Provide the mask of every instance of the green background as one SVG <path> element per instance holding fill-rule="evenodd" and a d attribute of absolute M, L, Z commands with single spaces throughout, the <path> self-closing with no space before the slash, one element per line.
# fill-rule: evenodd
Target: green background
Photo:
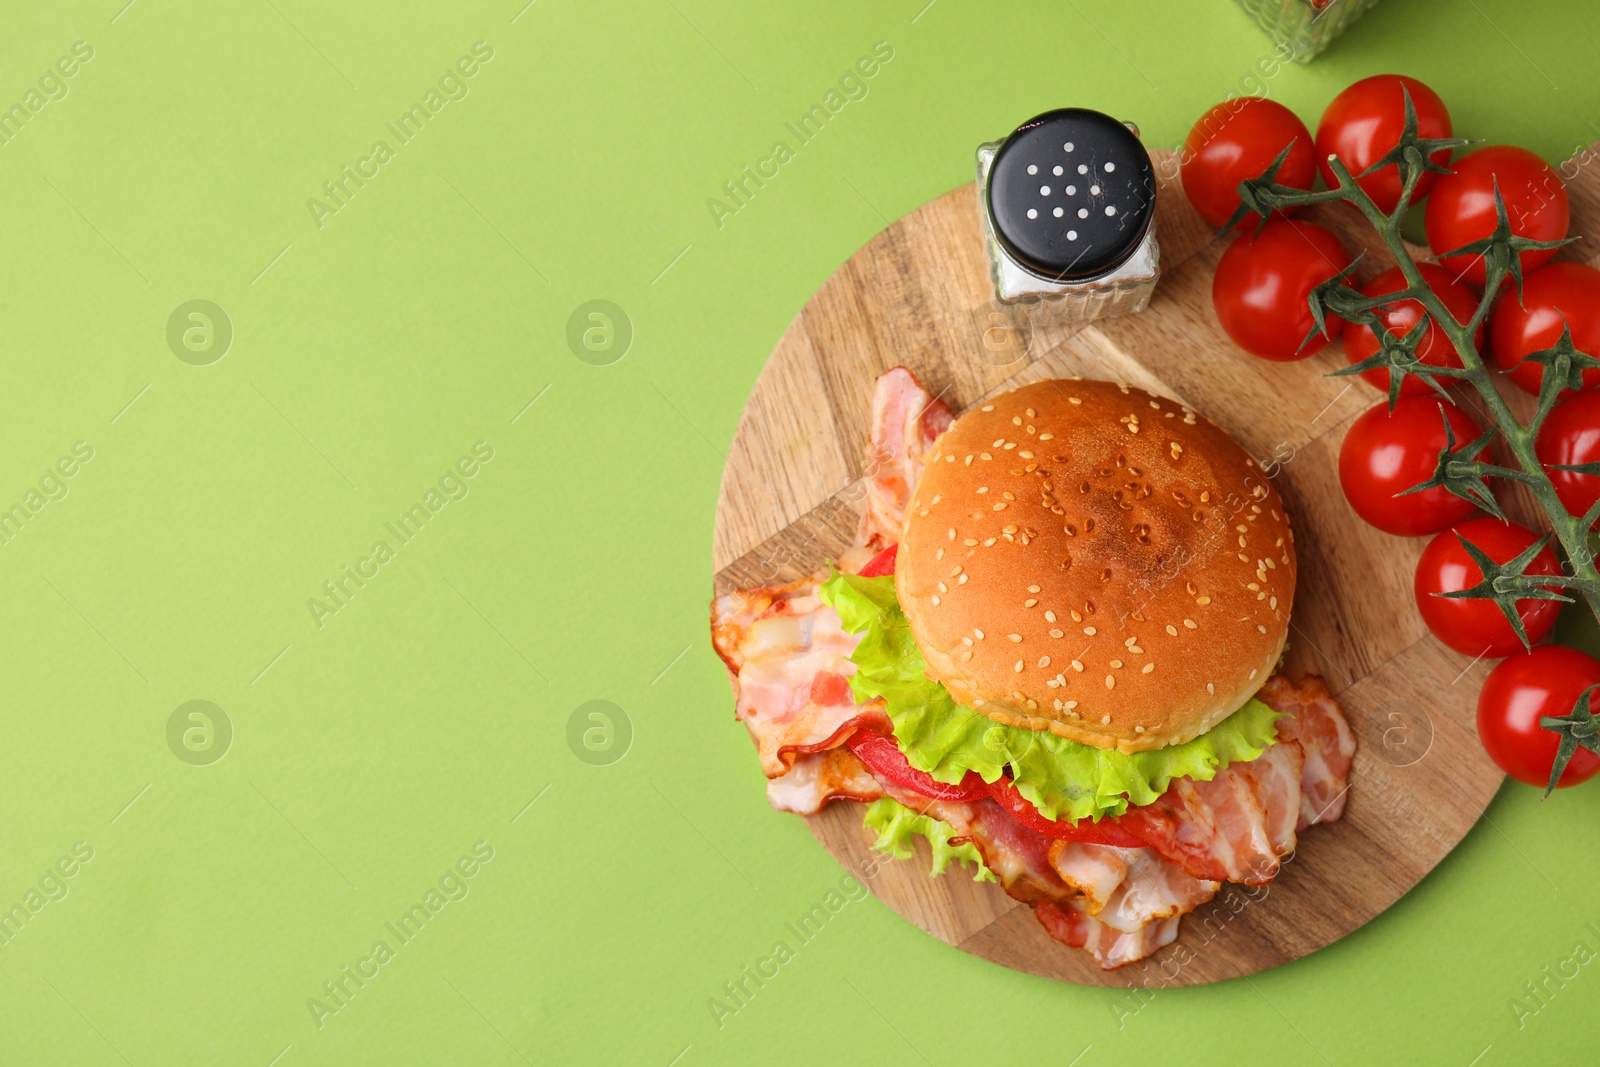
<path fill-rule="evenodd" d="M 1084 104 L 1136 120 L 1152 146 L 1175 146 L 1204 107 L 1245 88 L 1268 42 L 1225 0 L 982 4 L 962 0 L 756 5 L 697 0 L 361 5 L 100 0 L 11 8 L 0 44 L 0 105 L 21 100 L 78 40 L 94 54 L 0 151 L 0 319 L 8 327 L 0 408 L 0 508 L 63 486 L 1 549 L 0 908 L 21 901 L 78 841 L 94 853 L 0 950 L 0 1061 L 9 1064 L 708 1063 L 1573 1062 L 1593 1054 L 1600 965 L 1585 966 L 1519 1027 L 1509 1002 L 1582 942 L 1600 950 L 1600 786 L 1552 798 L 1509 785 L 1450 859 L 1384 916 L 1326 951 L 1248 981 L 1160 994 L 1131 1018 L 1120 995 L 1012 974 L 928 938 L 872 899 L 847 906 L 720 1030 L 706 1004 L 839 882 L 841 872 L 796 818 L 774 814 L 706 633 L 710 538 L 723 452 L 764 358 L 814 288 L 886 223 L 971 177 L 973 147 L 1051 105 Z M 1447 99 L 1460 133 L 1521 143 L 1557 161 L 1598 135 L 1600 26 L 1586 2 L 1389 0 L 1310 66 L 1282 70 L 1265 87 L 1311 122 L 1339 87 L 1380 70 L 1419 75 Z M 894 58 L 746 207 L 717 226 L 706 204 L 881 40 Z M 357 961 L 479 841 L 494 858 L 320 1028 L 306 1002 Z M 573 309 L 597 298 L 623 307 L 636 333 L 626 357 L 606 367 L 579 361 L 564 340 Z M 203 367 L 176 359 L 165 338 L 173 309 L 198 298 L 221 305 L 235 332 L 226 357 Z M 566 740 L 569 715 L 593 699 L 614 701 L 632 725 L 631 751 L 607 767 L 580 761 Z M 168 717 L 196 698 L 221 707 L 235 734 L 223 760 L 196 767 L 168 748 Z M 494 53 L 409 144 L 385 130 L 480 40 Z M 409 544 L 385 531 L 478 442 L 494 454 Z M 306 202 L 382 138 L 396 153 L 320 227 Z M 306 604 L 381 539 L 394 556 L 320 627 Z M 45 474 L 81 440 L 94 456 L 59 484 Z"/>

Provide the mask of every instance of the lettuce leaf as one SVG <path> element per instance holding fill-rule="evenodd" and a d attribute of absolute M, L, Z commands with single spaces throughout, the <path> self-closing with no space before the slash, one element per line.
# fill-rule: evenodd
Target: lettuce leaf
<path fill-rule="evenodd" d="M 846 630 L 863 636 L 851 659 L 858 669 L 849 682 L 858 702 L 883 697 L 899 748 L 912 766 L 945 783 L 956 783 L 970 770 L 993 783 L 1008 767 L 1020 793 L 1048 818 L 1073 820 L 1111 816 L 1155 801 L 1175 776 L 1209 781 L 1223 765 L 1257 759 L 1273 741 L 1278 713 L 1254 698 L 1208 732 L 1184 744 L 1130 754 L 1096 748 L 1041 731 L 1006 726 L 956 702 L 943 685 L 925 676 L 926 664 L 898 602 L 893 576 L 870 578 L 836 572 L 820 588 L 820 597 L 838 612 Z"/>
<path fill-rule="evenodd" d="M 879 835 L 872 848 L 897 858 L 909 858 L 914 850 L 913 836 L 920 834 L 928 840 L 932 848 L 932 875 L 939 876 L 952 861 L 975 864 L 974 881 L 996 881 L 995 876 L 983 863 L 977 848 L 970 841 L 951 846 L 948 841 L 956 832 L 950 825 L 929 815 L 920 814 L 890 798 L 882 798 L 870 804 L 865 812 L 864 825 Z"/>

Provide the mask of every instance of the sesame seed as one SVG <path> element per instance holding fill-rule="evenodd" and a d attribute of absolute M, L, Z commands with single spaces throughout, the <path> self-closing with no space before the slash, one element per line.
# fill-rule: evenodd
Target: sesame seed
<path fill-rule="evenodd" d="M 1056 621 L 1056 616 L 1053 611 L 1047 610 L 1044 614 L 1047 621 L 1053 623 Z"/>
<path fill-rule="evenodd" d="M 1084 666 L 1078 659 L 1073 659 L 1070 664 L 1071 668 L 1075 671 L 1080 673 L 1084 670 Z"/>
<path fill-rule="evenodd" d="M 1022 641 L 1022 635 L 1015 633 L 1007 634 L 1007 638 L 1014 643 Z"/>
<path fill-rule="evenodd" d="M 1058 639 L 1064 637 L 1064 632 L 1058 629 L 1051 629 L 1048 634 L 1053 638 Z"/>
<path fill-rule="evenodd" d="M 998 512 L 1004 510 L 1008 505 L 1004 502 L 1000 502 L 993 505 L 993 511 Z"/>
<path fill-rule="evenodd" d="M 1070 615 L 1074 622 L 1082 622 L 1083 618 L 1082 614 L 1076 610 L 1071 610 Z"/>
<path fill-rule="evenodd" d="M 1024 606 L 1026 608 L 1030 608 L 1034 606 L 1038 603 L 1037 599 L 1030 598 L 1025 601 Z"/>
<path fill-rule="evenodd" d="M 1014 673 L 1021 673 L 1024 669 L 1024 662 L 1020 660 L 1014 664 Z"/>
<path fill-rule="evenodd" d="M 1054 440 L 1055 434 L 1046 433 L 1040 435 L 1039 438 L 1042 441 Z"/>
<path fill-rule="evenodd" d="M 1115 683 L 1115 679 L 1113 675 L 1108 674 L 1105 679 L 1106 689 L 1114 689 Z"/>
<path fill-rule="evenodd" d="M 997 538 L 992 537 L 987 539 L 983 542 L 985 547 L 991 547 L 997 542 Z"/>
<path fill-rule="evenodd" d="M 1021 425 L 1022 421 L 1020 417 L 1016 416 L 1013 416 L 1012 421 L 1014 425 Z"/>
<path fill-rule="evenodd" d="M 1074 700 L 1064 702 L 1064 708 L 1068 710 L 1078 707 L 1078 702 Z"/>
<path fill-rule="evenodd" d="M 1004 443 L 1005 439 L 1003 437 L 992 442 L 991 447 L 1000 448 Z"/>
<path fill-rule="evenodd" d="M 1255 678 L 1258 673 L 1258 669 L 1253 668 L 1250 673 L 1248 677 L 1251 681 Z"/>
<path fill-rule="evenodd" d="M 1019 458 L 1034 459 L 1034 454 L 1029 451 L 1019 451 Z"/>
<path fill-rule="evenodd" d="M 1135 645 L 1137 641 L 1137 637 L 1130 637 L 1124 641 L 1125 646 L 1130 648 Z"/>
<path fill-rule="evenodd" d="M 964 663 L 972 659 L 973 655 L 972 651 L 967 650 L 962 652 L 961 659 Z"/>
<path fill-rule="evenodd" d="M 939 605 L 941 601 L 940 597 L 936 594 L 931 597 L 931 602 L 935 605 Z"/>
<path fill-rule="evenodd" d="M 1144 649 L 1137 645 L 1132 645 L 1128 647 L 1130 652 L 1137 655 L 1141 655 L 1144 653 Z"/>
<path fill-rule="evenodd" d="M 992 404 L 982 406 L 981 410 L 985 412 L 990 412 L 994 410 L 994 405 Z"/>
<path fill-rule="evenodd" d="M 1156 665 L 1152 662 L 1146 664 L 1142 669 L 1141 673 L 1147 674 L 1152 672 Z"/>
<path fill-rule="evenodd" d="M 937 583 L 937 588 L 941 593 L 948 592 L 948 589 L 945 583 L 941 581 Z"/>
<path fill-rule="evenodd" d="M 1211 601 L 1210 596 L 1199 596 L 1196 600 L 1197 605 L 1202 606 L 1208 605 Z"/>
<path fill-rule="evenodd" d="M 1185 628 L 1196 629 L 1198 625 L 1190 619 L 1186 618 L 1183 621 Z"/>
<path fill-rule="evenodd" d="M 942 559 L 944 554 L 944 548 L 939 548 L 936 553 L 936 561 Z"/>
<path fill-rule="evenodd" d="M 1123 662 L 1119 659 L 1112 659 L 1110 662 L 1110 666 L 1114 669 L 1119 669 L 1123 666 Z"/>
<path fill-rule="evenodd" d="M 1004 526 L 1002 532 L 1008 534 L 1013 534 L 1017 533 L 1019 528 L 1017 525 L 1012 524 Z"/>
<path fill-rule="evenodd" d="M 1257 628 L 1259 633 L 1265 634 L 1267 631 L 1265 626 L 1258 624 Z"/>
<path fill-rule="evenodd" d="M 1136 733 L 1142 734 L 1146 729 L 1142 726 L 1135 726 Z"/>
<path fill-rule="evenodd" d="M 948 529 L 947 536 L 948 540 L 954 540 L 956 535 L 955 529 L 953 527 Z"/>
<path fill-rule="evenodd" d="M 981 495 L 988 492 L 988 486 L 980 486 L 976 491 L 977 495 Z"/>
<path fill-rule="evenodd" d="M 1040 586 L 1036 585 L 1031 585 L 1027 587 L 1027 591 L 1031 593 L 1039 593 L 1041 588 Z"/>
<path fill-rule="evenodd" d="M 1206 687 L 1209 694 L 1214 694 L 1215 688 L 1213 683 L 1207 683 Z"/>
<path fill-rule="evenodd" d="M 1014 442 L 1007 442 L 1003 447 L 1007 450 L 1011 450 L 1016 448 L 1017 444 Z"/>
<path fill-rule="evenodd" d="M 950 576 L 954 577 L 962 572 L 963 568 L 961 565 L 956 565 L 950 572 Z"/>
<path fill-rule="evenodd" d="M 1046 686 L 1053 689 L 1060 687 L 1060 682 L 1053 678 L 1046 681 Z"/>
<path fill-rule="evenodd" d="M 957 583 L 958 585 L 965 584 L 968 580 L 968 576 L 964 573 L 959 576 Z"/>
<path fill-rule="evenodd" d="M 1093 636 L 1097 633 L 1096 628 L 1092 626 L 1087 626 L 1082 630 L 1086 635 Z"/>
<path fill-rule="evenodd" d="M 1269 601 L 1269 607 L 1275 611 L 1277 607 L 1277 596 L 1272 596 Z"/>
<path fill-rule="evenodd" d="M 992 459 L 992 454 L 988 452 L 980 452 L 980 458 L 987 461 Z"/>
<path fill-rule="evenodd" d="M 963 538 L 963 544 L 969 547 L 975 546 L 979 544 L 978 540 L 974 538 Z"/>
<path fill-rule="evenodd" d="M 973 643 L 973 639 L 969 636 L 963 636 L 961 640 L 963 644 L 970 647 Z"/>
<path fill-rule="evenodd" d="M 964 465 L 970 467 L 974 457 L 969 453 L 964 460 Z"/>

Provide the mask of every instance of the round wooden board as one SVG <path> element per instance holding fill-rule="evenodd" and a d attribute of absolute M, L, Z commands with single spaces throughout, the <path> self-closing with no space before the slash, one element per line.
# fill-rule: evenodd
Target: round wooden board
<path fill-rule="evenodd" d="M 794 319 L 755 385 L 730 450 L 719 499 L 714 546 L 715 589 L 762 586 L 811 574 L 850 542 L 860 511 L 863 448 L 875 378 L 900 363 L 957 413 L 996 393 L 1045 377 L 1118 379 L 1188 403 L 1230 431 L 1275 478 L 1296 525 L 1301 569 L 1286 670 L 1291 677 L 1320 673 L 1336 693 L 1359 739 L 1344 819 L 1309 829 L 1275 883 L 1257 891 L 1231 885 L 1184 921 L 1177 942 L 1122 971 L 1103 972 L 1088 955 L 1050 939 L 1025 905 L 954 870 L 931 879 L 925 847 L 911 861 L 887 862 L 873 851 L 857 805 L 837 803 L 807 821 L 822 845 L 897 913 L 952 946 L 1018 970 L 1076 983 L 1123 986 L 1149 975 L 1165 985 L 1197 984 L 1248 975 L 1306 955 L 1361 927 L 1421 880 L 1474 825 L 1503 780 L 1474 736 L 1474 697 L 1488 667 L 1451 652 L 1428 635 L 1412 603 L 1411 576 L 1424 540 L 1392 538 L 1365 525 L 1346 507 L 1337 479 L 1338 448 L 1348 423 L 1379 398 L 1369 385 L 1326 374 L 1345 363 L 1339 344 L 1299 363 L 1265 363 L 1231 345 L 1214 318 L 1209 287 L 1221 246 L 1186 203 L 1168 153 L 1155 153 L 1160 175 L 1157 220 L 1163 275 L 1147 311 L 1083 326 L 995 329 L 974 185 L 957 188 L 888 227 L 840 267 Z M 1354 213 L 1332 204 L 1310 216 L 1342 232 L 1352 249 L 1370 243 Z M 1574 186 L 1573 232 L 1600 232 L 1600 197 Z M 1391 264 L 1369 254 L 1362 281 Z"/>

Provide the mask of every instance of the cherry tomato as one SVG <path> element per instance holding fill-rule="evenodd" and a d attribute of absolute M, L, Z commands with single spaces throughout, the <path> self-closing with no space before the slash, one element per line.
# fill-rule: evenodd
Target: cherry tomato
<path fill-rule="evenodd" d="M 1570 514 L 1581 517 L 1600 497 L 1600 476 L 1550 469 L 1553 464 L 1572 465 L 1600 461 L 1600 390 L 1583 390 L 1556 404 L 1541 427 L 1535 443 L 1537 456 L 1544 465 L 1559 498 Z"/>
<path fill-rule="evenodd" d="M 1284 361 L 1303 359 L 1324 347 L 1343 328 L 1343 320 L 1327 317 L 1328 336 L 1317 335 L 1300 347 L 1315 326 L 1307 301 L 1312 289 L 1348 266 L 1352 258 L 1332 232 L 1315 224 L 1285 219 L 1269 220 L 1257 234 L 1246 233 L 1236 237 L 1219 262 L 1213 281 L 1213 303 L 1222 326 L 1232 339 L 1248 352 L 1269 360 Z"/>
<path fill-rule="evenodd" d="M 1360 174 L 1397 146 L 1405 124 L 1404 90 L 1409 91 L 1417 115 L 1419 134 L 1425 138 L 1446 138 L 1452 135 L 1451 117 L 1439 96 L 1425 84 L 1407 76 L 1387 74 L 1373 76 L 1354 83 L 1334 98 L 1319 121 L 1315 146 L 1319 169 L 1326 185 L 1332 189 L 1339 183 L 1327 161 L 1330 155 L 1336 155 L 1383 212 L 1393 213 L 1403 189 L 1397 165 L 1388 165 L 1362 179 Z M 1414 204 L 1427 195 L 1439 175 L 1425 171 L 1412 193 Z M 1448 163 L 1449 150 L 1442 150 L 1429 157 L 1438 164 Z"/>
<path fill-rule="evenodd" d="M 1413 590 L 1422 617 L 1432 633 L 1446 645 L 1467 656 L 1504 657 L 1524 647 L 1497 604 L 1490 600 L 1440 597 L 1432 594 L 1468 589 L 1482 582 L 1482 572 L 1457 538 L 1465 538 L 1498 564 L 1506 563 L 1534 543 L 1538 536 L 1524 527 L 1489 517 L 1470 519 L 1434 537 L 1418 561 Z M 1530 643 L 1541 641 L 1554 626 L 1561 602 L 1528 598 L 1517 602 L 1517 611 Z M 1560 574 L 1554 553 L 1546 545 L 1526 570 L 1530 574 Z"/>
<path fill-rule="evenodd" d="M 1386 401 L 1373 407 L 1352 424 L 1340 449 L 1339 474 L 1344 493 L 1351 506 L 1366 522 L 1388 533 L 1406 537 L 1438 533 L 1470 517 L 1477 509 L 1473 504 L 1438 487 L 1403 496 L 1397 495 L 1433 476 L 1440 451 L 1446 447 L 1445 418 L 1449 419 L 1458 451 L 1480 436 L 1483 430 L 1473 418 L 1458 407 L 1435 396 L 1401 396 L 1391 414 Z M 1488 459 L 1487 446 L 1479 452 L 1479 458 Z"/>
<path fill-rule="evenodd" d="M 1480 740 L 1490 757 L 1504 772 L 1524 783 L 1542 788 L 1548 785 L 1560 739 L 1556 733 L 1539 726 L 1541 716 L 1563 717 L 1571 713 L 1579 696 L 1590 686 L 1600 682 L 1600 662 L 1579 651 L 1556 644 L 1518 651 L 1496 666 L 1486 680 L 1478 700 L 1477 725 Z M 1600 769 L 1600 756 L 1579 746 L 1573 754 L 1557 784 L 1558 788 L 1579 784 L 1593 777 Z"/>
<path fill-rule="evenodd" d="M 1212 226 L 1221 227 L 1241 204 L 1236 190 L 1241 181 L 1261 175 L 1286 146 L 1293 145 L 1275 180 L 1280 185 L 1310 190 L 1316 174 L 1310 131 L 1292 111 L 1275 101 L 1258 97 L 1243 97 L 1220 103 L 1206 112 L 1187 135 L 1179 172 L 1185 193 L 1199 214 Z M 1259 216 L 1251 212 L 1238 226 L 1253 226 Z"/>
<path fill-rule="evenodd" d="M 855 731 L 846 743 L 851 750 L 875 775 L 888 782 L 934 799 L 957 801 L 975 801 L 989 797 L 989 786 L 974 772 L 968 772 L 959 784 L 940 783 L 926 773 L 911 767 L 893 740 L 871 729 L 862 728 Z"/>
<path fill-rule="evenodd" d="M 1522 361 L 1530 354 L 1553 347 L 1559 341 L 1564 322 L 1570 330 L 1575 349 L 1600 358 L 1600 270 L 1579 263 L 1555 261 L 1526 274 L 1520 301 L 1514 284 L 1505 286 L 1497 298 L 1490 323 L 1490 344 L 1496 363 L 1524 390 L 1537 396 L 1543 376 L 1543 364 Z M 1584 369 L 1581 382 L 1586 389 L 1600 383 L 1600 370 Z"/>
<path fill-rule="evenodd" d="M 891 545 L 868 561 L 859 572 L 859 576 L 866 577 L 877 577 L 895 574 L 898 545 Z"/>
<path fill-rule="evenodd" d="M 1451 273 L 1432 263 L 1417 264 L 1425 281 L 1459 323 L 1466 323 L 1478 309 L 1479 300 L 1468 286 L 1454 280 Z M 1449 338 L 1436 322 L 1430 321 L 1417 352 L 1420 362 L 1427 365 L 1460 368 L 1462 363 Z M 1423 309 L 1420 301 L 1409 299 L 1379 310 L 1388 333 L 1402 336 L 1409 332 L 1421 318 Z M 1364 325 L 1351 325 L 1344 335 L 1345 352 L 1352 365 L 1367 359 L 1379 352 L 1380 342 L 1372 329 Z M 1396 267 L 1382 272 L 1362 289 L 1364 295 L 1371 297 L 1408 288 L 1403 273 Z M 1434 393 L 1421 376 L 1407 374 L 1400 385 L 1402 394 Z M 1387 394 L 1389 387 L 1389 370 L 1372 369 L 1362 372 L 1361 377 Z M 1483 328 L 1481 324 L 1475 336 L 1475 348 L 1481 345 Z"/>
<path fill-rule="evenodd" d="M 1552 241 L 1567 237 L 1571 211 L 1565 184 L 1553 168 L 1532 152 L 1513 146 L 1487 146 L 1456 161 L 1451 174 L 1441 176 L 1426 205 L 1424 221 L 1428 244 L 1445 268 L 1481 287 L 1487 282 L 1483 256 L 1446 256 L 1442 254 L 1491 235 L 1497 223 L 1493 191 L 1498 184 L 1512 234 L 1533 240 Z M 1520 257 L 1524 274 L 1552 259 L 1556 250 L 1524 251 Z"/>
<path fill-rule="evenodd" d="M 1002 776 L 989 786 L 992 798 L 1019 823 L 1030 830 L 1055 839 L 1087 842 L 1118 847 L 1137 848 L 1146 846 L 1146 842 L 1123 829 L 1114 817 L 1095 821 L 1087 819 L 1077 822 L 1049 820 L 1020 794 L 1009 778 Z"/>

